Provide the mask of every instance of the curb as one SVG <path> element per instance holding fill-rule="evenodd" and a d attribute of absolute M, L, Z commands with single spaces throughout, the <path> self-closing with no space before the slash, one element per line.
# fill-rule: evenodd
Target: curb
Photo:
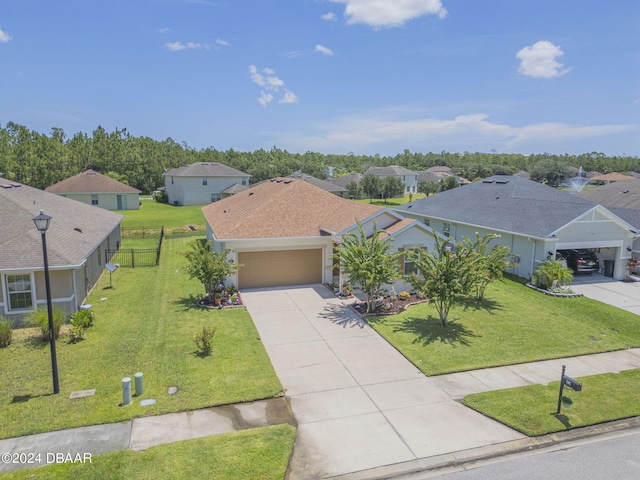
<path fill-rule="evenodd" d="M 335 480 L 378 480 L 398 478 L 411 478 L 415 475 L 421 474 L 420 478 L 427 478 L 477 467 L 496 459 L 513 455 L 532 453 L 544 450 L 550 450 L 562 448 L 568 448 L 574 444 L 585 443 L 589 440 L 593 441 L 604 440 L 596 437 L 613 437 L 630 435 L 640 429 L 640 416 L 549 434 L 537 437 L 529 437 L 522 439 L 434 456 L 362 471 L 329 477 Z"/>

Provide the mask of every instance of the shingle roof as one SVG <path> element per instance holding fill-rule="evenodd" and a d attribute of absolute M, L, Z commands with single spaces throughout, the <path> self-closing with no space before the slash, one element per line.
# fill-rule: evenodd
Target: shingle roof
<path fill-rule="evenodd" d="M 619 181 L 600 186 L 582 191 L 575 194 L 577 196 L 597 203 L 606 207 L 612 207 L 636 209 L 640 209 L 640 179 L 632 179 Z"/>
<path fill-rule="evenodd" d="M 59 194 L 82 193 L 141 193 L 139 190 L 106 176 L 92 170 L 87 170 L 47 187 L 44 191 Z"/>
<path fill-rule="evenodd" d="M 117 228 L 124 216 L 107 210 L 96 208 L 80 202 L 0 178 L 0 255 L 0 270 L 11 269 L 41 269 L 43 264 L 41 236 L 32 220 L 42 210 L 52 218 L 46 237 L 47 241 L 48 262 L 51 267 L 81 264 L 84 260 L 107 235 Z"/>
<path fill-rule="evenodd" d="M 437 173 L 437 172 L 453 174 L 453 173 L 450 167 L 446 166 L 434 166 L 427 169 L 426 168 L 426 172 Z"/>
<path fill-rule="evenodd" d="M 327 179 L 327 181 L 340 187 L 344 187 L 351 182 L 359 183 L 362 178 L 363 174 L 359 173 L 351 173 L 346 175 L 339 177 Z"/>
<path fill-rule="evenodd" d="M 444 219 L 454 222 L 480 226 L 503 231 L 544 238 L 596 206 L 595 203 L 521 177 L 511 176 L 494 176 L 481 181 L 449 190 L 395 208 L 402 213 L 415 214 Z"/>
<path fill-rule="evenodd" d="M 588 177 L 593 181 L 609 181 L 613 182 L 618 181 L 633 179 L 634 177 L 616 172 L 605 174 Z"/>
<path fill-rule="evenodd" d="M 417 175 L 417 172 L 412 171 L 404 167 L 393 165 L 395 166 L 379 167 L 371 167 L 367 169 L 366 173 L 382 176 L 399 175 Z"/>
<path fill-rule="evenodd" d="M 241 176 L 250 177 L 250 175 L 221 163 L 211 162 L 197 162 L 181 167 L 169 170 L 162 174 L 166 176 L 185 176 L 208 177 Z"/>
<path fill-rule="evenodd" d="M 222 193 L 227 194 L 236 194 L 248 189 L 248 187 L 237 183 L 224 190 Z"/>
<path fill-rule="evenodd" d="M 352 226 L 357 222 L 385 209 L 383 207 L 346 200 L 299 179 L 277 178 L 256 185 L 245 191 L 206 206 L 201 209 L 217 240 L 252 238 L 274 238 L 320 236 L 325 231 L 339 233 Z"/>
<path fill-rule="evenodd" d="M 297 178 L 305 181 L 317 187 L 332 193 L 341 193 L 346 192 L 346 189 L 341 186 L 329 182 L 298 171 L 290 175 L 289 174 L 289 178 Z"/>

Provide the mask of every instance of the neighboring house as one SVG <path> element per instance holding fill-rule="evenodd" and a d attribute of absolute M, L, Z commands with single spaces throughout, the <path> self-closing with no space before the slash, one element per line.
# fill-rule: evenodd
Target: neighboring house
<path fill-rule="evenodd" d="M 391 176 L 399 178 L 405 186 L 405 193 L 417 193 L 418 179 L 418 173 L 401 166 L 389 166 L 385 167 L 370 167 L 364 174 L 372 174 L 382 178 Z"/>
<path fill-rule="evenodd" d="M 394 240 L 393 248 L 406 250 L 418 246 L 434 247 L 435 243 L 431 229 L 415 220 L 403 218 L 400 214 L 379 206 L 346 200 L 299 179 L 277 178 L 257 184 L 248 190 L 202 208 L 207 224 L 207 238 L 212 241 L 215 252 L 231 248 L 233 260 L 240 265 L 239 271 L 227 280 L 242 288 L 248 288 L 334 282 L 341 284 L 346 280 L 335 264 L 333 257 L 335 244 L 347 233 L 357 232 L 357 222 L 361 223 L 367 236 L 372 234 L 374 221 L 378 230 L 385 229 Z M 395 284 L 396 291 L 411 288 L 402 280 Z"/>
<path fill-rule="evenodd" d="M 326 181 L 301 172 L 302 171 L 297 171 L 287 177 L 290 178 L 295 178 L 303 180 L 317 187 L 344 198 L 347 194 L 347 190 L 343 187 L 331 182 Z"/>
<path fill-rule="evenodd" d="M 52 302 L 70 313 L 77 311 L 102 273 L 109 259 L 107 250 L 118 249 L 121 241 L 120 223 L 124 217 L 117 213 L 95 208 L 76 201 L 0 178 L 0 271 L 0 313 L 16 321 L 39 307 L 46 306 L 46 296 L 42 242 L 41 235 L 32 221 L 41 211 L 52 217 L 46 236 L 48 262 L 50 271 Z"/>
<path fill-rule="evenodd" d="M 632 224 L 601 205 L 532 181 L 517 176 L 493 176 L 481 181 L 471 183 L 463 188 L 456 188 L 395 208 L 403 215 L 421 220 L 438 232 L 458 242 L 465 237 L 473 239 L 476 234 L 496 233 L 502 236 L 492 244 L 503 244 L 509 246 L 512 252 L 519 256 L 519 266 L 512 272 L 523 278 L 530 278 L 536 266 L 550 258 L 555 258 L 556 250 L 564 249 L 587 248 L 597 250 L 600 260 L 614 260 L 613 278 L 623 279 L 634 240 L 638 237 L 638 231 Z"/>
<path fill-rule="evenodd" d="M 76 200 L 86 204 L 95 206 L 109 210 L 138 210 L 140 205 L 139 198 L 140 190 L 134 188 L 93 170 L 87 170 L 47 187 L 45 191 Z"/>
<path fill-rule="evenodd" d="M 597 175 L 589 177 L 587 174 L 587 177 L 591 183 L 598 185 L 602 185 L 620 181 L 625 180 L 629 180 L 634 179 L 634 177 L 615 172 L 612 173 Z"/>
<path fill-rule="evenodd" d="M 178 168 L 172 169 L 163 173 L 168 200 L 171 205 L 202 205 L 221 200 L 225 196 L 224 192 L 235 185 L 248 186 L 250 175 L 223 164 L 212 162 L 198 162 Z"/>
<path fill-rule="evenodd" d="M 345 192 L 344 196 L 346 199 L 349 195 L 348 192 L 347 187 L 350 183 L 354 183 L 359 185 L 362 178 L 364 174 L 358 173 L 351 173 L 338 177 L 332 178 L 328 178 L 326 181 L 338 187 L 344 188 Z M 364 192 L 362 192 L 359 198 L 364 198 L 365 196 Z"/>

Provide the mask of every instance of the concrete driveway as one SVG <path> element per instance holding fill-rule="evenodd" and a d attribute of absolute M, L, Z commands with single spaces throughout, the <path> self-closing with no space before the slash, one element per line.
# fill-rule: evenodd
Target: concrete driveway
<path fill-rule="evenodd" d="M 298 421 L 298 433 L 291 465 L 290 479 L 325 478 L 432 456 L 520 439 L 523 435 L 461 405 L 432 379 L 424 375 L 355 314 L 352 310 L 322 285 L 244 291 L 243 300 L 256 325 L 262 340 L 285 390 Z"/>
<path fill-rule="evenodd" d="M 590 275 L 575 275 L 571 287 L 576 293 L 581 293 L 587 297 L 628 311 L 640 316 L 640 282 L 623 282 L 597 274 Z"/>

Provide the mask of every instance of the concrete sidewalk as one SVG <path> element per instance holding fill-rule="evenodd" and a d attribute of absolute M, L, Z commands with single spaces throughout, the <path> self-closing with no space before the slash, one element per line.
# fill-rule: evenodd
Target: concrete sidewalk
<path fill-rule="evenodd" d="M 382 338 L 345 304 L 323 286 L 246 291 L 243 298 L 285 390 L 298 421 L 298 435 L 290 468 L 290 479 L 325 478 L 462 451 L 503 444 L 525 438 L 522 434 L 461 405 L 457 400 L 466 394 L 558 380 L 562 364 L 566 364 L 568 373 L 575 377 L 640 367 L 640 354 L 638 350 L 488 369 L 428 378 Z"/>
<path fill-rule="evenodd" d="M 84 456 L 85 454 L 96 455 L 119 450 L 130 449 L 141 451 L 157 445 L 241 430 L 285 423 L 296 425 L 295 419 L 285 398 L 280 398 L 262 401 L 224 406 L 185 412 L 137 418 L 133 420 L 110 424 L 90 426 L 0 440 L 0 453 L 22 454 L 40 454 L 40 461 L 27 464 L 0 462 L 0 473 L 48 464 L 47 458 L 58 453 Z"/>

